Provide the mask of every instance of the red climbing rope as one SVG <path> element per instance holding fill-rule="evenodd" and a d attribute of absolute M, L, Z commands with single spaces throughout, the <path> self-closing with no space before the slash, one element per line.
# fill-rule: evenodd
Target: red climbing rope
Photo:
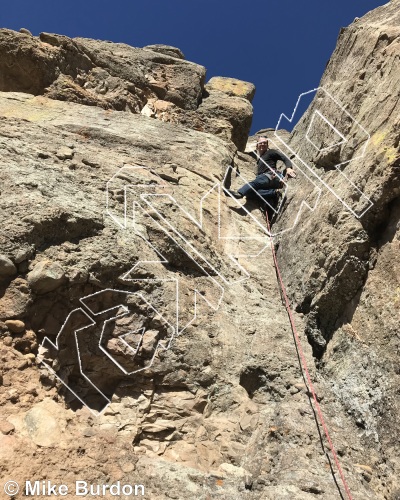
<path fill-rule="evenodd" d="M 270 225 L 267 210 L 266 212 L 266 221 L 271 240 L 271 247 L 275 268 L 285 302 L 286 308 L 289 318 L 299 354 L 310 391 L 311 392 L 320 421 L 330 447 L 335 463 L 340 475 L 341 479 L 349 500 L 352 500 L 352 496 L 349 487 L 347 483 L 333 444 L 318 401 L 310 375 L 299 335 L 297 331 L 291 308 L 277 260 L 276 254 L 270 229 Z"/>

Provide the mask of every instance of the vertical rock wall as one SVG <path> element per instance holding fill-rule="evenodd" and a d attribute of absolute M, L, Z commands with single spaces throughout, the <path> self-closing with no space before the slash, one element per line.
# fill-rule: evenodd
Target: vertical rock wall
<path fill-rule="evenodd" d="M 47 480 L 73 488 L 76 479 L 95 484 L 144 484 L 147 498 L 296 499 L 339 498 L 343 489 L 313 409 L 278 288 L 263 219 L 253 210 L 247 217 L 234 199 L 219 197 L 218 186 L 232 160 L 249 179 L 254 164 L 242 153 L 250 125 L 253 85 L 221 78 L 204 85 L 205 68 L 184 60 L 180 50 L 160 45 L 137 49 L 125 45 L 44 34 L 37 38 L 3 29 L 0 33 L 1 72 L 0 89 L 1 192 L 0 323 L 0 479 Z M 398 498 L 397 354 L 398 278 L 395 262 L 398 257 L 398 99 L 393 98 L 398 82 L 398 2 L 390 2 L 344 31 L 322 82 L 361 123 L 368 122 L 371 139 L 364 159 L 346 164 L 345 170 L 375 204 L 361 218 L 352 216 L 335 197 L 323 196 L 315 213 L 303 212 L 298 226 L 279 237 L 279 258 L 296 310 L 295 316 L 320 404 L 354 499 Z M 359 210 L 365 200 L 336 183 L 334 164 L 354 158 L 364 141 L 344 114 L 337 117 L 336 128 L 354 139 L 333 152 L 303 148 L 322 178 Z M 292 222 L 303 199 L 316 194 L 319 187 L 300 175 L 273 230 L 278 232 Z M 324 150 L 332 137 L 327 129 L 316 127 L 312 139 Z M 288 145 L 301 147 L 307 114 Z M 174 336 L 173 317 L 178 296 L 181 331 Z M 376 120 L 372 119 L 374 104 L 381 99 Z M 65 389 L 60 379 L 75 390 L 75 395 Z M 157 194 L 149 207 L 148 192 Z M 92 415 L 104 405 L 101 416 Z M 355 81 L 354 67 L 361 69 Z"/>
<path fill-rule="evenodd" d="M 306 332 L 321 372 L 358 427 L 358 433 L 364 443 L 366 456 L 377 472 L 376 482 L 385 486 L 389 498 L 397 498 L 399 468 L 399 365 L 400 343 L 399 333 L 400 239 L 400 156 L 399 152 L 400 130 L 400 2 L 392 1 L 368 14 L 340 32 L 337 47 L 328 64 L 320 85 L 342 105 L 340 109 L 321 89 L 291 135 L 290 148 L 298 153 L 322 181 L 312 185 L 302 174 L 295 182 L 284 213 L 277 226 L 279 230 L 289 226 L 302 200 L 315 198 L 319 188 L 323 191 L 315 212 L 305 209 L 297 227 L 282 236 L 279 245 L 279 260 L 294 303 L 299 311 L 306 315 Z M 313 117 L 320 120 L 314 130 L 310 124 Z M 346 139 L 336 147 L 329 146 L 342 140 L 338 132 Z M 336 132 L 320 116 L 328 117 Z M 307 172 L 305 165 L 298 161 L 298 167 Z M 360 125 L 369 133 L 368 139 Z M 353 214 L 343 203 L 354 209 Z"/>

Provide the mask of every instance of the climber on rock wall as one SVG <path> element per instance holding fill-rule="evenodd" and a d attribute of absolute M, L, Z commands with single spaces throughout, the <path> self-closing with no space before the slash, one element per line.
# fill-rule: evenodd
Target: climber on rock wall
<path fill-rule="evenodd" d="M 254 180 L 246 184 L 236 191 L 230 189 L 226 190 L 234 197 L 239 199 L 244 197 L 249 198 L 255 198 L 257 193 L 265 199 L 272 198 L 277 196 L 277 190 L 283 187 L 283 181 L 287 181 L 287 179 L 296 177 L 296 174 L 292 167 L 291 161 L 279 151 L 273 149 L 269 149 L 268 139 L 265 137 L 259 137 L 257 141 L 257 175 Z M 277 170 L 277 163 L 280 159 L 285 165 L 285 169 L 281 172 Z"/>

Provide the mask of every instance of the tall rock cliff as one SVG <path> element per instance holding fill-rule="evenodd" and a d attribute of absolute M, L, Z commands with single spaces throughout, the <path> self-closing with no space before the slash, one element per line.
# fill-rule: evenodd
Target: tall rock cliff
<path fill-rule="evenodd" d="M 287 207 L 275 228 L 278 232 L 292 225 L 292 220 L 302 201 L 315 198 L 317 189 L 321 188 L 321 197 L 314 211 L 303 209 L 299 224 L 280 238 L 278 254 L 284 277 L 298 311 L 305 314 L 305 330 L 318 363 L 319 372 L 331 385 L 333 392 L 356 424 L 365 454 L 375 471 L 372 484 L 381 484 L 389 499 L 399 496 L 399 438 L 400 420 L 399 391 L 400 249 L 400 152 L 400 108 L 399 93 L 400 71 L 400 2 L 393 1 L 367 14 L 340 32 L 337 47 L 327 66 L 315 98 L 286 143 L 287 151 L 301 170 L 296 187 L 289 195 Z M 320 119 L 320 125 L 313 134 L 312 119 Z M 307 174 L 315 181 L 316 186 L 308 181 Z M 319 183 L 311 172 L 319 176 Z"/>
<path fill-rule="evenodd" d="M 222 180 L 237 185 L 253 176 L 253 160 L 244 153 L 252 115 L 253 84 L 228 78 L 213 78 L 205 85 L 205 68 L 185 60 L 181 50 L 160 44 L 139 49 L 120 44 L 46 34 L 39 36 L 0 30 L 1 249 L 0 254 L 0 479 L 18 481 L 20 492 L 8 484 L 15 498 L 22 498 L 25 480 L 67 485 L 69 498 L 77 496 L 76 481 L 121 488 L 115 495 L 105 490 L 104 497 L 128 498 L 129 485 L 144 485 L 145 498 L 302 499 L 347 497 L 337 466 L 322 430 L 304 376 L 277 281 L 265 221 L 253 205 L 246 214 L 238 202 L 222 194 Z M 314 101 L 291 135 L 267 132 L 280 148 L 293 158 L 299 176 L 290 182 L 285 205 L 273 225 L 279 264 L 295 310 L 294 316 L 317 397 L 353 499 L 398 498 L 398 359 L 399 277 L 396 265 L 399 255 L 398 93 L 399 69 L 399 2 L 390 2 L 343 30 Z M 338 165 L 352 182 L 346 184 L 334 166 Z M 305 199 L 314 210 L 299 210 Z M 338 113 L 330 96 L 342 104 Z M 229 165 L 240 168 L 236 178 Z"/>

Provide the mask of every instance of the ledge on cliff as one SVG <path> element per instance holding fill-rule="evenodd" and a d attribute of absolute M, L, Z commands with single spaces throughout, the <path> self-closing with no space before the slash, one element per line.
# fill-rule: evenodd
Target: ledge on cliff
<path fill-rule="evenodd" d="M 227 91 L 227 84 L 218 86 L 213 78 L 205 89 L 206 70 L 203 66 L 184 60 L 182 52 L 177 48 L 161 45 L 152 45 L 142 48 L 136 48 L 125 44 L 80 38 L 72 39 L 61 35 L 41 33 L 39 37 L 6 29 L 0 29 L 0 91 L 23 92 L 86 105 L 141 114 L 217 135 L 227 141 L 232 141 L 240 151 L 244 149 L 251 124 L 253 111 L 250 101 L 254 93 L 254 85 L 229 78 L 229 89 L 236 87 L 242 91 Z"/>

